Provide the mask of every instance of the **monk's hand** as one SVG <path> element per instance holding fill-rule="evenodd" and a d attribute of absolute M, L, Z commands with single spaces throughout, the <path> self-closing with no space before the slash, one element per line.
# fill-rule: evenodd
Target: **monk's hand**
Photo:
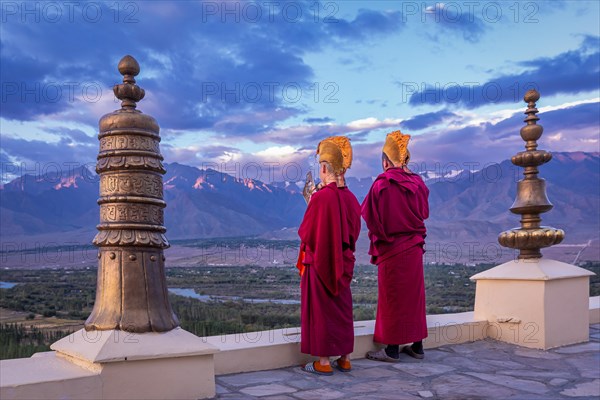
<path fill-rule="evenodd" d="M 314 181 L 312 177 L 312 173 L 309 171 L 306 176 L 305 184 L 303 190 L 303 196 L 307 204 L 308 204 L 312 195 L 317 189 L 315 185 Z"/>

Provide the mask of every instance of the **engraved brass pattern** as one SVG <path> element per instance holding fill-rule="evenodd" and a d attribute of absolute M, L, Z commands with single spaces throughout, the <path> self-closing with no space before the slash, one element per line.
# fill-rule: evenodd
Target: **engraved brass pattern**
<path fill-rule="evenodd" d="M 142 196 L 163 199 L 163 191 L 162 176 L 154 173 L 132 171 L 128 173 L 105 173 L 100 176 L 100 197 L 123 195 L 129 195 Z"/>
<path fill-rule="evenodd" d="M 163 208 L 159 206 L 143 204 L 114 203 L 112 204 L 104 204 L 100 205 L 100 220 L 106 223 L 117 222 L 128 223 L 126 222 L 155 225 L 161 225 L 164 223 L 163 212 Z"/>
<path fill-rule="evenodd" d="M 153 153 L 159 153 L 159 141 L 151 137 L 144 136 L 124 135 L 116 135 L 112 136 L 106 136 L 100 139 L 100 153 L 114 150 L 133 149 L 145 151 L 149 151 Z"/>
<path fill-rule="evenodd" d="M 120 62 L 118 68 L 123 77 L 123 84 L 116 85 L 113 89 L 116 97 L 120 99 L 122 108 L 102 117 L 99 124 L 100 131 L 98 136 L 100 144 L 96 170 L 100 177 L 100 197 L 98 201 L 100 208 L 100 223 L 97 227 L 98 231 L 93 243 L 100 248 L 96 299 L 93 311 L 85 323 L 85 330 L 103 330 L 116 329 L 139 333 L 168 331 L 180 325 L 170 306 L 164 268 L 164 249 L 170 247 L 165 235 L 163 189 L 162 176 L 165 172 L 159 147 L 159 126 L 153 118 L 136 110 L 136 103 L 144 97 L 145 93 L 136 83 L 134 78 L 139 72 L 139 65 L 133 57 L 125 56 Z"/>
<path fill-rule="evenodd" d="M 524 101 L 529 105 L 525 112 L 527 116 L 524 121 L 526 125 L 520 129 L 521 138 L 526 142 L 526 151 L 520 152 L 511 158 L 513 164 L 524 168 L 524 178 L 517 183 L 517 195 L 510 211 L 521 216 L 521 227 L 512 229 L 501 233 L 497 239 L 502 246 L 520 250 L 518 258 L 523 259 L 542 258 L 540 249 L 560 243 L 564 238 L 565 234 L 563 230 L 550 227 L 541 226 L 541 219 L 540 214 L 550 210 L 554 207 L 547 198 L 545 180 L 538 177 L 538 167 L 552 160 L 552 154 L 543 150 L 537 150 L 537 142 L 543 133 L 543 127 L 537 124 L 538 119 L 536 104 L 541 95 L 535 90 L 530 90 L 525 94 Z"/>

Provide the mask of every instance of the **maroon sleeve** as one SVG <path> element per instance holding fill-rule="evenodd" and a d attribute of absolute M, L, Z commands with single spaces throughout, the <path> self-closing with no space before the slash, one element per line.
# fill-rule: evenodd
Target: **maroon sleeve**
<path fill-rule="evenodd" d="M 379 208 L 379 198 L 383 182 L 388 183 L 384 180 L 376 180 L 369 191 L 361 206 L 361 214 L 366 223 L 369 232 L 369 236 L 372 242 L 375 242 L 379 240 L 388 241 L 388 238 L 385 232 L 382 219 Z"/>
<path fill-rule="evenodd" d="M 326 186 L 313 195 L 310 201 L 303 220 L 298 232 L 302 245 L 306 252 L 304 263 L 308 268 L 313 268 L 328 291 L 334 295 L 339 293 L 338 283 L 344 272 L 344 265 L 341 228 L 340 206 L 336 188 Z"/>
<path fill-rule="evenodd" d="M 429 218 L 429 203 L 428 205 L 429 190 L 425 183 L 421 181 L 421 184 L 423 191 L 422 197 L 420 202 L 420 207 L 421 217 L 424 221 L 425 220 Z"/>

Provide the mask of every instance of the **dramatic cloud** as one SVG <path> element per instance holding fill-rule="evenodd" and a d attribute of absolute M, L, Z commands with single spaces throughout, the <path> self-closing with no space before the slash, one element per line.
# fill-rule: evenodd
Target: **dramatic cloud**
<path fill-rule="evenodd" d="M 430 162 L 463 164 L 469 162 L 475 162 L 483 165 L 488 162 L 497 162 L 509 158 L 517 152 L 524 150 L 524 143 L 519 134 L 520 129 L 524 126 L 522 112 L 518 112 L 513 115 L 497 123 L 483 123 L 450 130 L 445 129 L 416 136 L 412 138 L 412 159 Z M 541 119 L 538 123 L 544 127 L 544 133 L 539 142 L 539 148 L 551 151 L 598 151 L 600 132 L 600 105 L 597 101 L 559 109 L 538 114 Z"/>
<path fill-rule="evenodd" d="M 442 110 L 440 111 L 434 112 L 417 115 L 401 122 L 400 124 L 402 128 L 405 128 L 411 130 L 419 130 L 434 126 L 440 123 L 452 118 L 457 119 L 461 118 L 456 114 L 446 110 Z"/>
<path fill-rule="evenodd" d="M 422 134 L 412 136 L 410 144 L 412 169 L 422 171 L 427 170 L 448 171 L 454 169 L 480 169 L 487 164 L 501 162 L 524 150 L 524 143 L 518 131 L 524 126 L 522 110 L 511 115 L 494 123 L 485 122 L 468 124 L 459 128 L 438 128 Z M 539 113 L 540 123 L 544 128 L 544 132 L 538 148 L 553 152 L 576 151 L 600 152 L 600 102 L 597 101 L 574 105 Z M 375 143 L 360 143 L 353 146 L 355 156 L 352 168 L 348 173 L 353 177 L 377 176 L 381 169 L 380 160 L 383 141 Z"/>
<path fill-rule="evenodd" d="M 363 140 L 372 131 L 385 128 L 397 128 L 401 120 L 394 118 L 389 118 L 382 120 L 372 117 L 352 121 L 346 124 L 334 124 L 330 123 L 315 125 L 299 125 L 287 127 L 276 128 L 265 132 L 264 136 L 257 137 L 257 140 L 271 141 L 283 144 L 296 144 L 301 140 L 304 144 L 317 143 L 326 136 L 339 135 L 347 135 L 352 139 L 359 141 Z"/>
<path fill-rule="evenodd" d="M 486 12 L 476 7 L 481 3 L 470 2 L 471 8 L 467 5 L 456 2 L 445 3 L 439 2 L 432 6 L 428 6 L 424 11 L 421 17 L 423 22 L 435 27 L 435 32 L 430 34 L 433 40 L 440 41 L 448 32 L 452 35 L 460 35 L 466 41 L 473 43 L 480 40 L 485 31 L 485 23 L 482 19 L 482 15 L 487 17 Z M 496 16 L 490 17 L 489 22 L 495 20 Z"/>
<path fill-rule="evenodd" d="M 545 96 L 561 94 L 575 94 L 583 92 L 598 92 L 600 85 L 600 38 L 586 36 L 580 48 L 562 53 L 554 57 L 542 58 L 518 63 L 517 66 L 527 69 L 523 73 L 508 75 L 502 75 L 484 82 L 472 82 L 462 85 L 451 83 L 447 85 L 436 84 L 423 88 L 411 88 L 403 87 L 404 90 L 414 91 L 408 100 L 411 105 L 419 105 L 423 104 L 434 105 L 444 104 L 469 107 L 476 107 L 498 103 L 512 103 L 521 99 L 526 91 L 532 88 L 537 88 Z"/>
<path fill-rule="evenodd" d="M 336 18 L 332 23 L 326 26 L 328 32 L 339 38 L 357 40 L 363 40 L 374 34 L 383 34 L 392 32 L 398 30 L 402 27 L 402 15 L 400 11 L 386 12 L 380 12 L 362 9 L 354 20 L 348 21 Z"/>
<path fill-rule="evenodd" d="M 130 2 L 55 2 L 30 4 L 43 12 L 22 13 L 30 3 L 5 2 L 0 26 L 2 163 L 94 162 L 98 146 L 95 134 L 99 117 L 120 107 L 112 93 L 112 86 L 122 80 L 115 66 L 124 54 L 133 54 L 142 65 L 137 83 L 146 90 L 146 98 L 139 103 L 140 110 L 155 117 L 161 126 L 161 148 L 166 161 L 200 166 L 204 163 L 266 163 L 272 160 L 309 165 L 316 144 L 326 136 L 343 134 L 351 138 L 357 152 L 351 175 L 374 175 L 379 168 L 380 142 L 387 132 L 401 128 L 413 133 L 413 159 L 448 161 L 509 155 L 522 146 L 517 135 L 523 118 L 494 104 L 519 102 L 528 84 L 537 85 L 546 100 L 551 96 L 554 105 L 574 100 L 555 95 L 582 93 L 594 99 L 600 86 L 599 39 L 589 21 L 579 27 L 580 17 L 563 3 L 536 4 L 541 14 L 565 13 L 565 25 L 556 28 L 561 35 L 581 35 L 582 45 L 568 52 L 540 33 L 531 60 L 502 65 L 479 58 L 480 39 L 509 28 L 505 21 L 489 26 L 478 3 L 476 14 L 468 13 L 462 2 L 460 14 L 455 3 L 420 4 L 416 2 L 364 3 L 365 9 L 353 2 L 295 1 L 271 2 L 233 1 L 197 1 L 180 4 L 164 1 Z M 472 66 L 472 71 L 488 71 L 490 78 L 474 86 L 426 87 L 403 88 L 410 101 L 394 105 L 393 79 L 407 74 L 406 53 L 415 60 L 439 51 L 448 56 L 448 67 Z M 598 145 L 594 105 L 563 107 L 543 113 L 542 119 L 547 131 L 544 137 L 550 147 L 579 150 Z M 332 91 L 322 85 L 335 81 L 336 102 L 315 101 L 315 83 L 322 98 Z M 446 62 L 424 64 L 423 71 L 434 83 L 438 68 L 446 68 Z M 456 69 L 456 81 L 467 82 L 470 72 Z M 578 9 L 597 10 L 589 5 L 578 5 Z M 528 32 L 523 24 L 510 26 Z M 474 108 L 489 105 L 484 112 Z M 452 40 L 451 52 L 445 45 Z"/>
<path fill-rule="evenodd" d="M 74 109 L 89 100 L 100 89 L 101 96 L 112 100 L 111 86 L 120 80 L 115 65 L 124 54 L 132 53 L 143 67 L 137 81 L 148 93 L 140 108 L 156 117 L 166 129 L 207 129 L 230 136 L 259 135 L 273 128 L 277 123 L 306 112 L 304 104 L 311 95 L 313 69 L 303 60 L 303 55 L 319 51 L 328 46 L 355 44 L 402 28 L 400 13 L 359 10 L 353 19 L 346 20 L 338 15 L 328 19 L 328 5 L 310 1 L 270 2 L 187 2 L 185 8 L 166 2 L 94 3 L 94 7 L 73 5 L 72 16 L 61 9 L 65 5 L 55 4 L 62 14 L 42 14 L 36 23 L 27 23 L 18 12 L 6 14 L 2 30 L 2 117 L 11 120 L 37 120 L 49 116 L 72 115 Z M 95 126 L 98 117 L 85 112 L 81 117 L 88 125 Z"/>
<path fill-rule="evenodd" d="M 23 174 L 42 175 L 48 172 L 54 173 L 58 170 L 64 172 L 71 171 L 75 168 L 84 165 L 91 171 L 94 170 L 98 148 L 98 140 L 80 130 L 66 127 L 56 127 L 40 131 L 47 140 L 34 139 L 30 140 L 24 139 L 3 130 L 0 141 L 0 183 L 5 183 Z"/>
<path fill-rule="evenodd" d="M 329 117 L 315 118 L 317 117 L 313 118 L 307 118 L 303 120 L 305 122 L 309 124 L 322 123 L 327 123 L 335 121 L 331 118 Z"/>

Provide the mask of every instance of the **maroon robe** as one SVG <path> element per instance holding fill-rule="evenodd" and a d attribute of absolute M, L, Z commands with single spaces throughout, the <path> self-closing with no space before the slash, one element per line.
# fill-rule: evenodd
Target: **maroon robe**
<path fill-rule="evenodd" d="M 423 249 L 426 232 L 424 221 L 429 215 L 428 197 L 429 191 L 419 175 L 405 172 L 400 168 L 391 168 L 377 177 L 362 205 L 362 215 L 369 230 L 371 263 L 378 265 L 378 302 L 374 337 L 374 341 L 385 344 L 404 344 L 421 340 L 427 336 L 425 308 L 425 296 L 423 270 Z"/>
<path fill-rule="evenodd" d="M 360 206 L 355 196 L 346 188 L 338 188 L 335 182 L 324 187 L 312 196 L 298 232 L 301 240 L 301 262 L 304 267 L 301 280 L 301 352 L 322 357 L 350 354 L 353 350 L 354 336 L 350 283 L 353 275 L 355 259 L 354 255 L 355 247 L 360 231 Z"/>

